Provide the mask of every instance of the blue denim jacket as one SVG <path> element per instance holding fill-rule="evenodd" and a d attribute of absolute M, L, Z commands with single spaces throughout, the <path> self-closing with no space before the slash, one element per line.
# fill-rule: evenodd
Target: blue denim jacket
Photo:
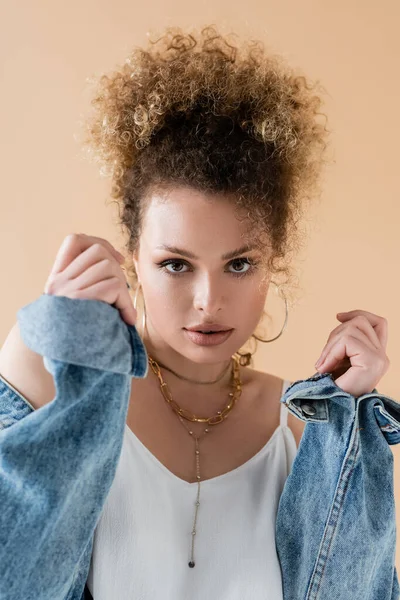
<path fill-rule="evenodd" d="M 44 365 L 53 376 L 56 394 L 52 401 L 37 410 L 4 378 L 0 376 L 0 600 L 83 600 L 91 598 L 86 584 L 91 558 L 94 531 L 115 475 L 121 451 L 132 379 L 146 377 L 148 369 L 146 349 L 135 327 L 125 324 L 116 308 L 102 301 L 73 299 L 42 294 L 38 299 L 20 309 L 17 314 L 21 335 L 26 345 L 44 357 Z M 400 591 L 395 564 L 396 531 L 393 480 L 393 456 L 389 445 L 400 442 L 400 404 L 377 391 L 355 398 L 337 386 L 329 373 L 317 374 L 307 379 L 295 381 L 281 398 L 291 412 L 306 423 L 301 442 L 279 502 L 276 525 L 276 545 L 281 567 L 285 600 L 399 600 Z"/>

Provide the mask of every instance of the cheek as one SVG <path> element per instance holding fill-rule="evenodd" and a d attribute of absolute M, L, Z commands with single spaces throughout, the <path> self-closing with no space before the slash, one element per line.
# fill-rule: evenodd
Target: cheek
<path fill-rule="evenodd" d="M 184 309 L 186 296 L 176 285 L 168 281 L 164 281 L 165 277 L 154 277 L 153 280 L 147 280 L 146 285 L 146 309 L 151 315 L 152 320 L 159 325 L 163 325 L 164 328 L 168 327 L 168 323 L 175 321 L 182 313 Z"/>
<path fill-rule="evenodd" d="M 268 291 L 265 285 L 261 285 L 260 281 L 257 279 L 253 279 L 246 285 L 242 285 L 239 293 L 243 300 L 249 308 L 254 309 L 262 309 L 265 303 Z"/>
<path fill-rule="evenodd" d="M 257 325 L 260 319 L 265 308 L 265 297 L 257 294 L 253 294 L 248 296 L 242 303 L 242 319 L 246 322 L 247 325 L 253 326 L 253 327 Z M 243 307 L 246 307 L 244 311 Z"/>
<path fill-rule="evenodd" d="M 250 288 L 244 289 L 242 294 L 239 297 L 239 303 L 243 321 L 248 325 L 253 326 L 259 322 L 265 308 L 267 296 L 267 292 L 263 289 L 259 289 L 255 286 L 251 286 Z"/>
<path fill-rule="evenodd" d="M 252 286 L 247 287 L 243 285 L 241 289 L 237 289 L 232 293 L 232 297 L 229 304 L 230 308 L 228 309 L 236 323 L 242 324 L 244 328 L 251 327 L 254 323 L 258 323 L 265 306 L 265 293 L 256 289 Z"/>

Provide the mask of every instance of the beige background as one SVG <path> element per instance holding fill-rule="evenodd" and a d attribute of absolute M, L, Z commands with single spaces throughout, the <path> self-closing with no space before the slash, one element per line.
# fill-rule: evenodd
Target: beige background
<path fill-rule="evenodd" d="M 311 78 L 318 78 L 329 92 L 324 111 L 328 113 L 334 164 L 326 172 L 322 202 L 308 215 L 308 239 L 298 260 L 299 286 L 298 301 L 290 312 L 286 331 L 274 344 L 260 344 L 255 367 L 292 380 L 309 377 L 331 330 L 339 324 L 335 313 L 363 308 L 389 319 L 388 355 L 392 364 L 377 389 L 400 402 L 399 273 L 399 172 L 398 157 L 400 88 L 398 75 L 400 47 L 398 28 L 400 12 L 394 1 L 337 0 L 329 2 L 249 0 L 245 3 L 220 0 L 219 5 L 176 1 L 165 4 L 159 0 L 142 6 L 125 0 L 71 0 L 67 3 L 22 0 L 15 4 L 3 2 L 0 8 L 1 93 L 0 98 L 2 176 L 0 238 L 1 295 L 0 345 L 15 321 L 17 309 L 39 297 L 60 244 L 68 233 L 81 232 L 106 238 L 118 247 L 122 246 L 114 208 L 109 203 L 109 181 L 100 178 L 95 166 L 81 160 L 74 135 L 79 129 L 78 122 L 88 107 L 87 77 L 112 69 L 133 46 L 147 43 L 146 31 L 162 30 L 166 25 L 195 26 L 217 23 L 224 32 L 232 31 L 264 40 L 269 47 L 285 56 L 293 66 L 300 66 Z M 394 446 L 397 523 L 400 527 L 400 445 Z M 400 543 L 397 544 L 396 564 L 400 575 Z"/>

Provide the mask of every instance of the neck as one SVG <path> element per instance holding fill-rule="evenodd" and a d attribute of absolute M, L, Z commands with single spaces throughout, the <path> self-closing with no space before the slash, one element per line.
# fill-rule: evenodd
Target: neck
<path fill-rule="evenodd" d="M 196 362 L 177 352 L 153 331 L 151 325 L 147 320 L 147 326 L 145 332 L 141 331 L 141 336 L 149 356 L 159 364 L 163 380 L 168 385 L 173 398 L 181 407 L 201 416 L 209 416 L 224 407 L 229 398 L 228 394 L 232 391 L 233 369 L 233 361 L 231 355 L 221 360 L 206 363 Z M 160 393 L 159 380 L 149 366 L 148 383 L 156 394 Z M 240 366 L 240 376 L 242 387 L 246 387 L 251 378 L 251 370 Z M 177 375 L 162 367 L 162 364 L 174 371 Z M 188 381 L 181 379 L 179 375 L 194 381 Z M 201 382 L 214 382 L 217 378 L 218 381 L 207 385 Z M 218 378 L 224 371 L 225 373 L 221 379 Z"/>
<path fill-rule="evenodd" d="M 224 388 L 231 382 L 232 372 L 232 357 L 217 362 L 209 363 L 197 363 L 177 353 L 170 347 L 162 347 L 151 342 L 148 338 L 144 338 L 144 343 L 149 356 L 158 363 L 163 372 L 163 376 L 168 373 L 169 379 L 177 380 L 198 388 L 201 393 L 204 393 L 206 389 L 212 389 L 214 390 Z"/>
<path fill-rule="evenodd" d="M 142 338 L 149 356 L 159 364 L 162 378 L 169 388 L 172 397 L 181 407 L 199 416 L 208 417 L 223 409 L 229 399 L 229 394 L 232 390 L 233 372 L 233 361 L 231 356 L 224 360 L 212 363 L 196 363 L 174 351 L 171 347 L 155 343 L 147 337 Z M 149 365 L 148 384 L 158 398 L 160 392 L 160 383 L 152 368 Z M 239 366 L 242 390 L 247 389 L 252 380 L 252 370 Z M 208 385 L 190 382 L 176 376 L 180 374 L 197 382 L 214 381 L 225 370 L 223 377 L 216 382 Z M 177 375 L 164 368 L 162 364 L 174 371 Z"/>

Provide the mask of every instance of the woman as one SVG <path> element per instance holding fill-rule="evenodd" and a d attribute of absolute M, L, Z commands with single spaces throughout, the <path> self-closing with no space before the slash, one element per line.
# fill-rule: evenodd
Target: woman
<path fill-rule="evenodd" d="M 236 598 L 261 598 L 266 588 L 273 599 L 281 595 L 279 566 L 274 551 L 274 520 L 281 484 L 296 451 L 291 429 L 299 442 L 304 423 L 289 413 L 288 424 L 279 400 L 290 382 L 249 368 L 251 353 L 245 353 L 237 367 L 243 393 L 226 420 L 221 418 L 211 427 L 195 417 L 215 418 L 228 401 L 232 383 L 232 358 L 254 335 L 275 277 L 285 275 L 289 280 L 291 252 L 303 238 L 297 220 L 308 199 L 315 196 L 326 145 L 327 130 L 318 121 L 321 98 L 305 79 L 289 70 L 278 57 L 267 54 L 259 42 L 239 47 L 209 26 L 196 35 L 172 28 L 148 49 L 135 49 L 121 68 L 105 78 L 93 102 L 98 112 L 89 127 L 90 146 L 114 178 L 113 196 L 119 202 L 127 235 L 126 255 L 130 281 L 143 305 L 142 339 L 151 359 L 149 376 L 133 383 L 123 453 L 116 480 L 97 530 L 90 579 L 95 598 L 109 597 L 140 588 L 145 597 L 156 597 L 161 583 L 170 598 L 232 597 L 226 592 L 234 581 Z M 145 478 L 146 494 L 136 495 L 134 483 Z M 189 330 L 223 329 L 229 333 L 194 333 Z M 148 586 L 155 568 L 161 579 Z M 175 411 L 163 398 L 164 384 L 166 396 L 175 402 Z"/>
<path fill-rule="evenodd" d="M 88 126 L 90 148 L 113 180 L 112 194 L 121 207 L 121 223 L 127 232 L 126 255 L 127 273 L 135 293 L 135 304 L 142 293 L 141 351 L 148 361 L 147 370 L 131 379 L 125 427 L 115 454 L 121 453 L 115 474 L 110 472 L 110 485 L 94 535 L 87 585 L 95 600 L 125 597 L 156 598 L 223 598 L 230 599 L 283 598 L 281 572 L 275 545 L 275 520 L 280 496 L 301 439 L 304 423 L 288 412 L 281 400 L 291 382 L 250 368 L 252 352 L 240 352 L 249 340 L 271 341 L 278 339 L 286 326 L 287 310 L 279 333 L 264 340 L 254 333 L 262 317 L 270 287 L 278 277 L 285 276 L 288 289 L 294 285 L 290 262 L 303 237 L 297 221 L 308 201 L 316 195 L 326 144 L 327 129 L 317 121 L 321 99 L 303 76 L 297 75 L 277 57 L 266 54 L 260 43 L 236 46 L 209 26 L 196 35 L 173 27 L 147 49 L 135 49 L 121 68 L 103 79 L 93 103 L 97 111 Z M 127 325 L 136 325 L 136 314 L 121 287 L 123 277 L 116 253 L 104 240 L 83 234 L 67 238 L 45 288 L 46 294 L 72 299 L 101 300 L 117 308 Z M 387 368 L 385 321 L 369 312 L 355 311 L 341 316 L 344 323 L 332 333 L 322 354 L 321 372 L 332 370 L 349 395 L 370 393 Z M 359 362 L 371 357 L 380 367 L 355 375 L 351 360 L 354 355 Z M 287 308 L 288 291 L 280 296 Z M 87 410 L 83 419 L 96 418 Z M 349 331 L 357 332 L 349 345 Z"/>
<path fill-rule="evenodd" d="M 316 118 L 321 100 L 301 77 L 296 77 L 278 58 L 266 54 L 259 43 L 240 48 L 209 26 L 196 35 L 172 28 L 149 49 L 135 49 L 121 68 L 105 78 L 93 102 L 98 112 L 89 127 L 90 146 L 114 176 L 113 196 L 122 205 L 122 223 L 128 231 L 126 253 L 131 284 L 141 296 L 147 326 L 142 328 L 142 339 L 152 361 L 149 376 L 133 382 L 122 458 L 114 487 L 97 530 L 89 582 L 94 596 L 107 598 L 141 589 L 146 597 L 156 597 L 160 580 L 148 583 L 155 568 L 170 598 L 224 597 L 233 573 L 237 598 L 258 598 L 266 588 L 274 599 L 281 595 L 280 573 L 274 545 L 274 517 L 283 479 L 297 449 L 291 428 L 299 441 L 304 423 L 290 414 L 286 428 L 286 410 L 278 401 L 290 382 L 249 368 L 251 354 L 246 352 L 237 366 L 242 395 L 230 413 L 212 426 L 193 417 L 215 418 L 228 402 L 233 378 L 233 356 L 253 335 L 261 319 L 273 275 L 289 275 L 289 250 L 299 243 L 297 217 L 307 198 L 315 194 L 327 132 Z M 165 381 L 167 393 L 185 412 L 186 419 L 164 402 L 160 387 Z M 154 483 L 142 484 L 147 493 L 137 498 L 132 484 L 143 477 Z M 220 329 L 228 333 L 196 333 L 188 331 Z M 253 526 L 265 533 L 254 538 Z"/>

